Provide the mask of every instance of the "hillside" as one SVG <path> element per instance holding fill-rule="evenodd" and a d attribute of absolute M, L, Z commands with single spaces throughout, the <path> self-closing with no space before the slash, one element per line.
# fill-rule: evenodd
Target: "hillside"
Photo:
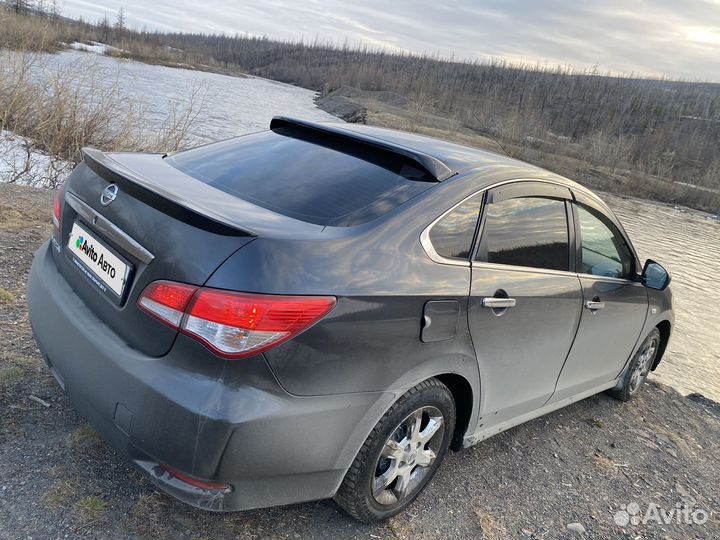
<path fill-rule="evenodd" d="M 94 22 L 72 20 L 37 9 L 19 15 L 0 6 L 0 48 L 54 51 L 69 43 L 82 42 L 103 50 L 109 55 L 165 65 L 238 74 L 246 73 L 289 83 L 330 95 L 345 88 L 400 97 L 407 121 L 402 126 L 418 130 L 424 122 L 413 120 L 426 115 L 441 116 L 452 127 L 444 132 L 460 131 L 493 140 L 508 154 L 535 162 L 542 160 L 563 170 L 569 159 L 577 162 L 571 169 L 579 173 L 594 168 L 627 178 L 633 193 L 710 210 L 720 210 L 720 84 L 626 77 L 567 67 L 510 64 L 503 62 L 458 62 L 427 55 L 396 54 L 366 47 L 336 46 L 321 42 L 293 42 L 251 37 L 133 30 L 105 19 Z"/>

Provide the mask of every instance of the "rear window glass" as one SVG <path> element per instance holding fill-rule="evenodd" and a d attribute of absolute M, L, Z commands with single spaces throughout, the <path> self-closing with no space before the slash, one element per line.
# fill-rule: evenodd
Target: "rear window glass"
<path fill-rule="evenodd" d="M 352 226 L 370 221 L 396 208 L 433 185 L 429 176 L 399 156 L 343 139 L 330 137 L 300 129 L 288 127 L 241 137 L 185 151 L 166 159 L 170 165 L 207 184 L 257 205 L 281 214 L 304 221 L 325 226 Z"/>

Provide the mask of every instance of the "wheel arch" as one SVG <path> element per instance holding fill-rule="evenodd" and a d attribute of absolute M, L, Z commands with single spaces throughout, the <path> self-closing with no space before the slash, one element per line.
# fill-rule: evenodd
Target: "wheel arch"
<path fill-rule="evenodd" d="M 671 321 L 667 320 L 660 321 L 655 327 L 659 330 L 661 339 L 658 351 L 651 370 L 653 371 L 656 369 L 660 362 L 668 345 L 672 329 Z"/>
<path fill-rule="evenodd" d="M 463 446 L 463 439 L 468 429 L 474 406 L 474 397 L 471 383 L 463 376 L 456 373 L 447 373 L 434 376 L 449 389 L 455 402 L 456 410 L 456 423 L 450 448 L 455 451 L 460 450 Z"/>

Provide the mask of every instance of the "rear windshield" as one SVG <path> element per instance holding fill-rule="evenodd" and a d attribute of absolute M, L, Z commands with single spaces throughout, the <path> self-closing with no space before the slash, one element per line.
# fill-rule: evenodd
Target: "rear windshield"
<path fill-rule="evenodd" d="M 370 221 L 396 208 L 433 185 L 429 176 L 399 156 L 341 138 L 292 127 L 283 127 L 189 150 L 167 158 L 167 162 L 177 169 L 203 182 L 254 204 L 287 216 L 323 226 L 352 226 Z"/>

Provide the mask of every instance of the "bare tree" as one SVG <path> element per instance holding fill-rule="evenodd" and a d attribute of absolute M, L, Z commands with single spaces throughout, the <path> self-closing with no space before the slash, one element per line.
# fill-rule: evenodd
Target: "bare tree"
<path fill-rule="evenodd" d="M 122 6 L 118 11 L 114 27 L 115 36 L 118 41 L 122 41 L 126 30 L 126 24 L 124 10 Z"/>

